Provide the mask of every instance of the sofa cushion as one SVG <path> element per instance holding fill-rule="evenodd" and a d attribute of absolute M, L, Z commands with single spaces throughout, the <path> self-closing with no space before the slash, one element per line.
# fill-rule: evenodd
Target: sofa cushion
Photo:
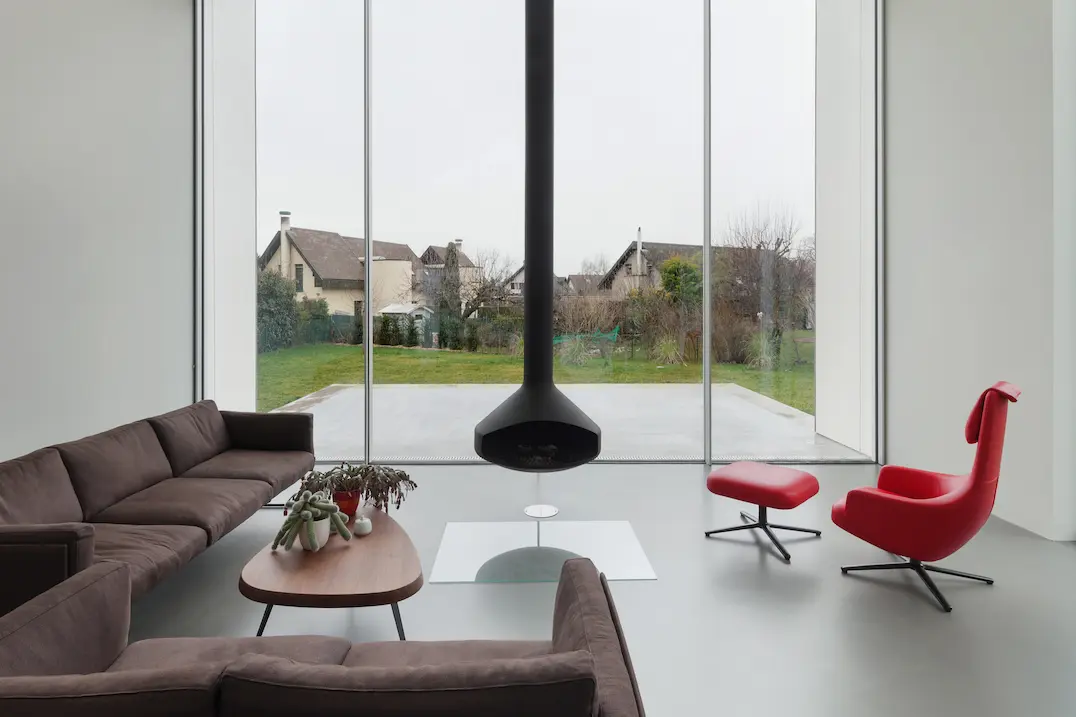
<path fill-rule="evenodd" d="M 555 601 L 553 624 L 553 652 L 586 650 L 592 654 L 597 684 L 595 713 L 608 717 L 639 717 L 643 712 L 635 697 L 635 686 L 629 673 L 628 660 L 621 647 L 620 633 L 611 612 L 609 602 L 599 574 L 591 561 L 584 559 L 567 560 L 563 566 Z"/>
<path fill-rule="evenodd" d="M 290 717 L 310 711 L 313 704 L 317 713 L 337 715 L 360 714 L 364 717 L 398 717 L 402 715 L 423 715 L 441 717 L 472 717 L 476 715 L 511 715 L 515 717 L 590 717 L 595 685 L 590 654 L 582 651 L 522 659 L 506 659 L 416 667 L 354 667 L 300 664 L 286 659 L 249 655 L 228 666 L 222 678 L 218 714 L 224 717 Z"/>
<path fill-rule="evenodd" d="M 237 478 L 262 480 L 274 487 L 274 491 L 278 493 L 299 480 L 314 467 L 314 455 L 309 453 L 300 451 L 263 451 L 239 449 L 231 449 L 195 466 L 183 474 L 182 477 L 223 478 Z"/>
<path fill-rule="evenodd" d="M 85 519 L 89 519 L 104 509 L 137 492 L 172 476 L 171 467 L 153 430 L 147 422 L 140 421 L 80 440 L 57 446 L 83 510 Z"/>
<path fill-rule="evenodd" d="M 178 476 L 195 466 L 230 448 L 229 435 L 222 416 L 214 401 L 207 400 L 147 420 L 157 435 L 171 465 L 173 475 Z"/>
<path fill-rule="evenodd" d="M 178 667 L 188 664 L 202 664 L 214 662 L 228 664 L 248 654 L 264 655 L 285 658 L 301 663 L 339 665 L 351 647 L 350 641 L 341 638 L 317 636 L 235 637 L 175 638 L 148 639 L 131 644 L 108 670 L 113 671 L 159 667 L 167 668 Z"/>
<path fill-rule="evenodd" d="M 78 674 L 102 671 L 115 661 L 126 645 L 130 620 L 130 602 L 128 569 L 123 564 L 109 564 L 90 567 L 13 610 L 0 618 L 0 677 L 39 675 Z M 0 715 L 7 714 L 0 707 Z"/>
<path fill-rule="evenodd" d="M 96 674 L 0 678 L 0 716 L 9 717 L 143 717 L 215 717 L 217 685 L 222 669 L 220 664 L 195 665 L 179 668 L 138 670 Z"/>
<path fill-rule="evenodd" d="M 37 524 L 79 522 L 83 520 L 83 512 L 66 469 L 58 451 L 53 448 L 45 448 L 15 459 L 0 463 L 0 524 Z"/>
<path fill-rule="evenodd" d="M 93 525 L 95 532 L 94 562 L 110 561 L 126 563 L 130 570 L 132 597 L 137 598 L 187 563 L 207 547 L 207 534 L 201 527 L 182 525 L 130 525 L 97 523 Z"/>
<path fill-rule="evenodd" d="M 353 667 L 413 667 L 514 658 L 527 658 L 550 654 L 552 644 L 548 641 L 516 641 L 472 640 L 468 641 L 443 641 L 437 642 L 403 641 L 360 643 L 353 645 L 341 664 Z"/>
<path fill-rule="evenodd" d="M 170 478 L 124 499 L 96 515 L 92 522 L 146 525 L 188 525 L 200 527 L 208 534 L 209 542 L 213 543 L 252 515 L 273 496 L 273 490 L 268 484 L 256 480 L 189 478 Z"/>

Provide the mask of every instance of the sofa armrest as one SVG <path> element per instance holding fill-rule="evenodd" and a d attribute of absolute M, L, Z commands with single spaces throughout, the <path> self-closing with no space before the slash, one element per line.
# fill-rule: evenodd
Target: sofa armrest
<path fill-rule="evenodd" d="M 87 523 L 58 523 L 56 524 L 0 525 L 0 575 L 17 576 L 17 579 L 6 579 L 0 587 L 0 615 L 3 615 L 92 565 L 94 552 L 94 527 Z"/>
<path fill-rule="evenodd" d="M 636 715 L 640 717 L 644 714 L 630 660 L 622 640 L 623 634 L 601 575 L 589 559 L 569 559 L 563 565 L 555 600 L 553 621 L 552 652 L 557 653 L 584 650 L 592 655 L 597 684 L 594 714 Z"/>
<path fill-rule="evenodd" d="M 313 415 L 308 413 L 265 413 L 221 411 L 233 448 L 252 450 L 290 450 L 314 453 L 313 432 Z"/>
<path fill-rule="evenodd" d="M 130 582 L 128 566 L 124 563 L 106 561 L 90 567 L 17 608 L 0 618 L 0 677 L 40 675 L 85 674 L 106 670 L 126 647 L 130 620 Z"/>

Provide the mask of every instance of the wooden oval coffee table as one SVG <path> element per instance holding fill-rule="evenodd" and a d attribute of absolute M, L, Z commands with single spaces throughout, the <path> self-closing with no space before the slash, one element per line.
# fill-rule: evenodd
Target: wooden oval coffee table
<path fill-rule="evenodd" d="M 346 541 L 334 534 L 322 549 L 316 552 L 303 551 L 297 544 L 290 552 L 279 547 L 275 552 L 268 545 L 246 564 L 239 579 L 239 590 L 246 598 L 266 605 L 257 636 L 262 635 L 274 605 L 320 608 L 346 608 L 391 605 L 399 638 L 405 639 L 398 603 L 418 592 L 424 582 L 419 558 L 409 535 L 384 511 L 372 511 L 373 530 L 369 535 Z"/>

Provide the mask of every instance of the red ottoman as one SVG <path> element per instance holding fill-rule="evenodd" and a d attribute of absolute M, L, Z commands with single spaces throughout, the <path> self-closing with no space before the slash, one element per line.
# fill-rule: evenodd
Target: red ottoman
<path fill-rule="evenodd" d="M 716 534 L 757 528 L 763 530 L 780 552 L 786 562 L 790 562 L 790 555 L 771 530 L 776 529 L 810 533 L 820 537 L 822 533 L 818 530 L 768 523 L 767 508 L 784 509 L 793 509 L 818 493 L 819 487 L 817 479 L 811 474 L 791 468 L 752 462 L 738 462 L 713 470 L 707 480 L 707 488 L 714 494 L 759 505 L 758 518 L 741 511 L 741 517 L 751 523 L 706 532 L 704 536 L 709 537 Z"/>

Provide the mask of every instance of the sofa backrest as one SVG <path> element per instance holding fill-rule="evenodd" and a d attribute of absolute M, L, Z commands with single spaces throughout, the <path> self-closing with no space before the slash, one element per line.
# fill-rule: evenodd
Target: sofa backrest
<path fill-rule="evenodd" d="M 584 651 L 530 657 L 410 667 L 357 667 L 303 664 L 276 657 L 247 655 L 228 666 L 221 680 L 219 711 L 220 717 L 293 717 L 297 714 L 354 714 L 366 717 L 398 717 L 402 715 L 423 715 L 427 717 L 471 717 L 475 715 L 511 715 L 515 717 L 590 717 L 595 684 L 591 655 Z"/>
<path fill-rule="evenodd" d="M 58 451 L 53 448 L 45 448 L 15 459 L 0 463 L 0 525 L 39 524 L 77 522 L 83 521 L 83 511 L 71 482 L 69 475 Z"/>
<path fill-rule="evenodd" d="M 130 588 L 129 569 L 125 563 L 103 562 L 84 570 L 0 617 L 0 677 L 39 676 L 92 673 L 106 670 L 126 647 L 130 620 Z M 0 706 L 0 715 L 7 714 Z"/>
<path fill-rule="evenodd" d="M 160 416 L 148 419 L 160 442 L 170 463 L 173 475 L 180 476 L 195 466 L 229 449 L 230 445 L 229 435 L 223 418 L 214 401 L 205 400 Z"/>
<path fill-rule="evenodd" d="M 123 499 L 172 476 L 171 466 L 152 427 L 145 421 L 139 421 L 76 441 L 56 446 L 68 471 L 86 520 Z"/>

